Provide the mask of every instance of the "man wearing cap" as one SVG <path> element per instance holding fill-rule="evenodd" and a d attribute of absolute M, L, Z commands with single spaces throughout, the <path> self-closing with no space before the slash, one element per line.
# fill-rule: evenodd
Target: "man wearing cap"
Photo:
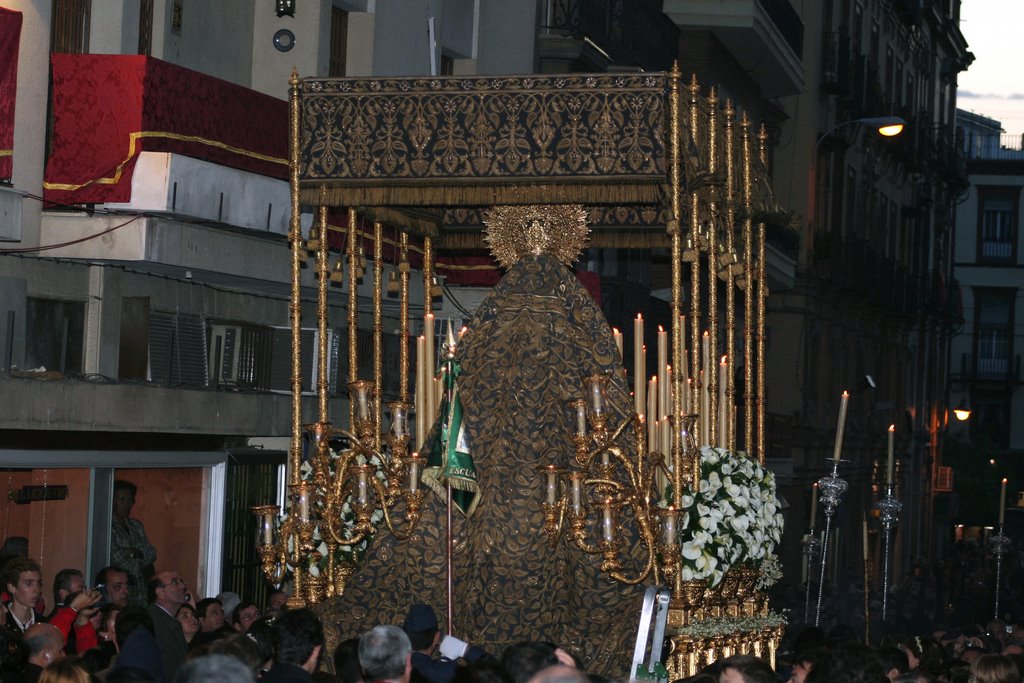
<path fill-rule="evenodd" d="M 487 655 L 480 647 L 472 646 L 450 635 L 442 637 L 439 631 L 437 617 L 432 607 L 421 602 L 412 605 L 403 624 L 403 629 L 410 639 L 412 646 L 412 669 L 429 683 L 451 683 L 458 669 L 458 659 L 472 662 Z M 435 652 L 440 656 L 435 658 Z"/>

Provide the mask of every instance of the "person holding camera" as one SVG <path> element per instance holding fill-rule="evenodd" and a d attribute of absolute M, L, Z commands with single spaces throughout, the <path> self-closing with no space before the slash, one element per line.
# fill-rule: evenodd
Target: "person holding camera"
<path fill-rule="evenodd" d="M 472 662 L 486 656 L 483 650 L 450 635 L 441 636 L 435 611 L 428 605 L 421 603 L 412 604 L 403 624 L 403 629 L 410 640 L 413 649 L 412 656 L 412 665 L 413 671 L 430 683 L 450 683 L 458 670 L 458 660 Z"/>

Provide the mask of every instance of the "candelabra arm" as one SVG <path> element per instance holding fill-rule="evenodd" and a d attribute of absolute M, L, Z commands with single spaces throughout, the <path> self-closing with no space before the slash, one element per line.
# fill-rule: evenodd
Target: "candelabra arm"
<path fill-rule="evenodd" d="M 631 578 L 618 571 L 614 571 L 609 574 L 615 580 L 628 585 L 636 585 L 646 580 L 654 568 L 655 564 L 655 556 L 656 552 L 654 538 L 649 525 L 644 515 L 634 508 L 636 513 L 636 517 L 642 540 L 645 546 L 646 554 L 646 558 L 643 567 L 636 577 Z"/>
<path fill-rule="evenodd" d="M 420 515 L 419 503 L 422 499 L 422 492 L 418 491 L 410 494 L 410 498 L 406 502 L 408 509 L 406 516 L 408 527 L 405 531 L 399 531 L 392 520 L 393 505 L 389 505 L 386 500 L 386 492 L 382 483 L 375 476 L 371 481 L 374 490 L 380 503 L 383 514 L 383 519 L 388 530 L 397 540 L 402 541 L 407 540 L 411 536 L 417 525 Z"/>
<path fill-rule="evenodd" d="M 570 537 L 573 543 L 578 549 L 587 554 L 597 554 L 602 552 L 601 546 L 595 545 L 591 545 L 586 542 L 586 518 L 585 514 L 577 515 L 571 513 L 570 518 L 571 533 Z"/>

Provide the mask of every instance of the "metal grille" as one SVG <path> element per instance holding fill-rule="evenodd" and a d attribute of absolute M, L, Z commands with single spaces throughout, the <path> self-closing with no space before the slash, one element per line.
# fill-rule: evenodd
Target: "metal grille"
<path fill-rule="evenodd" d="M 241 462 L 232 457 L 227 471 L 226 484 L 226 499 L 229 503 L 225 512 L 222 581 L 222 589 L 238 593 L 245 600 L 251 600 L 262 608 L 265 604 L 269 586 L 263 577 L 255 546 L 256 532 L 256 519 L 249 509 L 254 506 L 266 504 L 276 498 L 278 467 L 286 461 L 283 452 L 275 459 L 279 462 Z M 262 457 L 267 460 L 270 453 Z"/>

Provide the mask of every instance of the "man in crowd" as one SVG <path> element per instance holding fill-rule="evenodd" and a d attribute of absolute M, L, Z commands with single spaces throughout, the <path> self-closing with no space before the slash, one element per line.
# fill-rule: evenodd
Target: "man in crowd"
<path fill-rule="evenodd" d="M 148 540 L 142 522 L 129 516 L 136 501 L 137 487 L 133 483 L 123 480 L 116 480 L 114 484 L 112 514 L 111 541 L 111 563 L 123 568 L 130 575 L 129 594 L 129 601 L 133 604 L 145 605 L 147 579 L 157 555 L 156 549 Z"/>
<path fill-rule="evenodd" d="M 180 623 L 176 617 L 178 608 L 187 601 L 187 586 L 177 573 L 172 571 L 162 571 L 157 573 L 148 585 L 148 595 L 151 603 L 147 610 L 153 622 L 155 636 L 163 659 L 163 669 L 168 679 L 172 679 L 185 660 L 188 649 Z"/>
<path fill-rule="evenodd" d="M 756 657 L 749 655 L 737 655 L 720 661 L 720 673 L 718 679 L 718 683 L 775 683 L 775 673 L 766 662 Z"/>
<path fill-rule="evenodd" d="M 69 595 L 83 591 L 86 587 L 83 574 L 81 570 L 70 568 L 66 568 L 59 571 L 54 578 L 53 585 L 54 604 L 50 614 L 47 618 L 49 620 L 55 614 L 57 610 L 65 606 L 66 599 Z"/>
<path fill-rule="evenodd" d="M 41 594 L 41 570 L 39 565 L 33 560 L 26 558 L 18 558 L 8 562 L 4 569 L 4 578 L 11 601 L 8 607 L 9 614 L 6 623 L 7 627 L 23 632 L 34 624 L 44 622 L 44 617 L 35 610 Z"/>
<path fill-rule="evenodd" d="M 129 576 L 126 570 L 116 566 L 109 566 L 102 569 L 97 573 L 95 585 L 104 587 L 108 604 L 113 605 L 123 610 L 129 603 Z"/>
<path fill-rule="evenodd" d="M 437 653 L 442 640 L 435 611 L 428 604 L 416 603 L 411 607 L 403 624 L 403 629 L 410 641 L 413 650 L 412 657 L 412 665 L 415 672 L 431 683 L 450 683 L 459 669 L 456 659 L 463 659 L 468 662 L 476 661 L 487 654 L 481 649 L 467 644 L 455 638 L 446 638 L 442 653 Z"/>
<path fill-rule="evenodd" d="M 266 608 L 264 611 L 264 616 L 277 616 L 287 608 L 287 603 L 289 596 L 285 591 L 279 590 L 275 590 L 269 594 Z"/>
<path fill-rule="evenodd" d="M 200 632 L 194 637 L 189 645 L 191 650 L 207 645 L 218 639 L 237 632 L 226 624 L 223 606 L 218 598 L 206 598 L 196 603 L 196 615 L 200 624 Z"/>
<path fill-rule="evenodd" d="M 232 614 L 232 623 L 235 629 L 241 633 L 246 633 L 249 627 L 257 620 L 261 617 L 260 609 L 253 602 L 244 600 L 239 602 Z"/>
<path fill-rule="evenodd" d="M 388 625 L 379 625 L 360 636 L 358 648 L 359 660 L 368 683 L 409 683 L 412 672 L 412 647 L 409 639 L 405 632 L 397 627 Z"/>
<path fill-rule="evenodd" d="M 64 655 L 64 639 L 60 631 L 50 624 L 37 623 L 30 626 L 25 630 L 24 641 L 29 650 L 28 664 L 23 672 L 23 678 L 28 683 L 35 683 L 39 678 L 44 668 L 49 664 Z"/>
<path fill-rule="evenodd" d="M 313 672 L 317 669 L 321 652 L 325 642 L 322 624 L 313 612 L 307 609 L 285 611 L 273 624 L 273 637 L 275 644 L 275 655 L 273 667 L 260 680 L 265 683 L 311 683 Z"/>

